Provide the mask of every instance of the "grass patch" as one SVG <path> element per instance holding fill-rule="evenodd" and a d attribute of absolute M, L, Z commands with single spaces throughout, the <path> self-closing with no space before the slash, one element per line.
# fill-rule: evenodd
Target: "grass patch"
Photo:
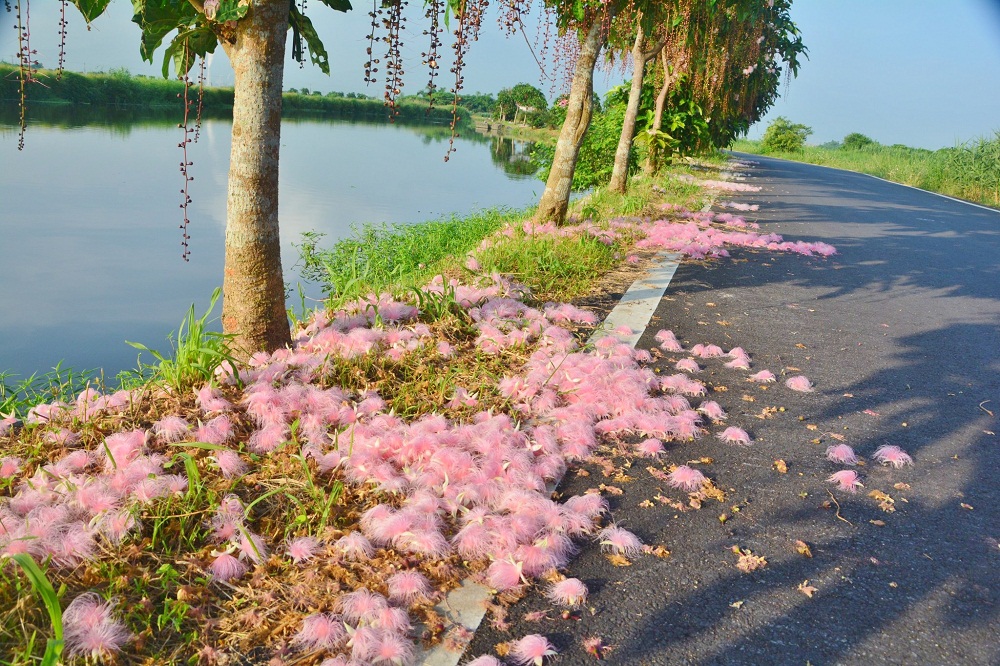
<path fill-rule="evenodd" d="M 340 241 L 328 249 L 320 248 L 323 234 L 305 233 L 299 248 L 302 277 L 321 283 L 329 304 L 334 306 L 370 292 L 381 292 L 391 287 L 405 289 L 425 283 L 430 277 L 455 264 L 455 257 L 460 257 L 477 246 L 484 238 L 507 224 L 525 216 L 526 212 L 501 209 L 492 209 L 461 218 L 456 216 L 412 225 L 366 225 L 355 233 L 354 237 Z"/>
<path fill-rule="evenodd" d="M 858 147 L 827 147 L 807 146 L 801 151 L 789 153 L 765 153 L 759 141 L 740 140 L 733 144 L 732 150 L 756 154 L 768 154 L 785 159 L 850 170 L 875 176 L 896 182 L 990 206 L 1000 208 L 1000 131 L 992 139 L 982 138 L 954 147 L 933 151 L 899 145 L 884 146 L 874 142 Z"/>

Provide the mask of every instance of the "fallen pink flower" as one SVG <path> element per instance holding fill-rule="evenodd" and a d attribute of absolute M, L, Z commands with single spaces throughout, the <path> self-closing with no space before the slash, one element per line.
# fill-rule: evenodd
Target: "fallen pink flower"
<path fill-rule="evenodd" d="M 842 470 L 831 475 L 826 481 L 837 484 L 840 489 L 851 492 L 856 492 L 858 488 L 863 487 L 863 485 L 860 481 L 857 472 L 853 470 Z"/>
<path fill-rule="evenodd" d="M 889 464 L 896 468 L 900 468 L 906 465 L 913 465 L 912 457 L 897 446 L 891 445 L 883 445 L 876 450 L 873 454 L 873 458 L 883 464 Z"/>
<path fill-rule="evenodd" d="M 522 666 L 542 666 L 546 657 L 558 654 L 554 647 L 545 637 L 537 634 L 530 634 L 515 642 L 512 647 L 510 655 L 515 664 Z"/>
<path fill-rule="evenodd" d="M 826 450 L 827 459 L 833 462 L 850 465 L 857 465 L 858 459 L 853 448 L 846 444 L 830 445 Z"/>
<path fill-rule="evenodd" d="M 801 375 L 786 378 L 785 384 L 789 389 L 800 392 L 813 392 L 813 385 L 807 377 Z"/>
<path fill-rule="evenodd" d="M 684 490 L 690 492 L 694 492 L 700 489 L 706 478 L 700 471 L 686 465 L 680 465 L 673 470 L 667 477 L 668 482 L 672 487 Z"/>

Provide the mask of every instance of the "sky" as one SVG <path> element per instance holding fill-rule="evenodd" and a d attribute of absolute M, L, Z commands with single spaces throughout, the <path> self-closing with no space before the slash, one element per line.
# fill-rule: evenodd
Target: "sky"
<path fill-rule="evenodd" d="M 859 131 L 884 144 L 900 144 L 935 149 L 1000 131 L 1000 0 L 794 0 L 791 13 L 810 52 L 797 77 L 782 89 L 782 96 L 762 122 L 750 129 L 751 138 L 759 137 L 770 120 L 780 115 L 813 128 L 809 142 L 819 144 Z M 551 57 L 543 57 L 537 40 L 538 24 L 528 19 L 526 33 L 504 38 L 490 9 L 479 43 L 474 44 L 466 63 L 465 91 L 494 92 L 522 81 L 534 84 L 552 97 L 565 89 L 563 77 L 540 70 L 539 58 L 552 70 Z M 293 62 L 286 67 L 285 87 L 361 92 L 380 97 L 383 91 L 378 84 L 366 87 L 363 80 L 368 28 L 367 8 L 360 5 L 345 15 L 313 3 L 310 15 L 329 52 L 332 71 L 329 78 L 308 63 L 303 69 Z M 131 3 L 115 0 L 108 11 L 88 31 L 74 9 L 68 37 L 67 60 L 70 70 L 97 71 L 125 66 L 132 72 L 159 75 L 160 62 L 145 64 L 138 55 L 139 31 L 131 20 Z M 54 0 L 36 0 L 32 5 L 32 45 L 44 65 L 54 66 L 57 60 L 57 14 Z M 402 51 L 408 64 L 406 93 L 422 89 L 427 81 L 419 60 L 426 41 L 419 18 L 410 18 Z M 0 10 L 0 58 L 14 62 L 18 45 L 11 15 Z M 232 82 L 232 74 L 220 49 L 210 65 L 211 82 L 221 86 Z M 599 93 L 623 81 L 620 69 L 596 76 Z M 439 85 L 449 87 L 447 67 L 443 67 Z"/>

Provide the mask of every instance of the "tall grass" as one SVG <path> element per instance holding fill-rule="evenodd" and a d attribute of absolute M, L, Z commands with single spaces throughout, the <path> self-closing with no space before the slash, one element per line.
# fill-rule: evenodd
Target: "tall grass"
<path fill-rule="evenodd" d="M 859 148 L 806 146 L 802 151 L 793 153 L 774 153 L 773 156 L 803 162 L 846 169 L 877 176 L 892 181 L 1000 208 L 1000 130 L 991 138 L 981 138 L 953 147 L 933 151 L 900 145 L 886 146 L 874 143 Z M 757 154 L 766 154 L 759 141 L 740 140 L 734 143 L 732 150 Z"/>
<path fill-rule="evenodd" d="M 460 257 L 478 245 L 481 240 L 506 224 L 524 217 L 525 212 L 502 209 L 492 209 L 461 218 L 455 217 L 409 225 L 367 225 L 357 231 L 353 237 L 341 241 L 326 249 L 319 247 L 323 234 L 306 233 L 299 248 L 302 277 L 321 283 L 325 294 L 335 303 L 373 291 L 378 292 L 393 286 L 403 288 L 421 284 L 443 269 L 441 262 L 448 258 Z"/>

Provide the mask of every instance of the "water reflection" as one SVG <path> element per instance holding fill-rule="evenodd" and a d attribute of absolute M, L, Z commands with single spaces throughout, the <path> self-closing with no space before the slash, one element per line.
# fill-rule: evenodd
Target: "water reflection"
<path fill-rule="evenodd" d="M 538 169 L 538 165 L 532 158 L 531 153 L 535 146 L 533 142 L 522 141 L 500 136 L 491 138 L 491 158 L 494 163 L 510 176 L 517 178 L 533 178 Z"/>
<path fill-rule="evenodd" d="M 0 367 L 25 375 L 52 367 L 60 358 L 75 369 L 104 367 L 108 375 L 135 365 L 135 353 L 122 340 L 137 340 L 159 349 L 193 301 L 202 312 L 213 289 L 221 283 L 227 179 L 231 123 L 227 118 L 205 117 L 200 142 L 192 148 L 192 256 L 189 265 L 180 260 L 179 153 L 175 111 L 151 114 L 119 109 L 85 110 L 34 104 L 24 152 L 17 152 L 16 108 L 0 107 L 0 149 L 5 165 L 0 192 L 5 207 L 0 259 L 6 273 L 0 297 Z M 366 223 L 410 223 L 497 205 L 522 207 L 535 201 L 541 184 L 508 169 L 518 150 L 499 163 L 488 137 L 462 136 L 456 140 L 457 151 L 444 163 L 450 132 L 447 127 L 324 121 L 312 115 L 289 118 L 283 124 L 280 184 L 283 265 L 288 283 L 296 282 L 294 243 L 304 231 L 317 230 L 331 240 L 347 236 L 355 225 Z"/>

